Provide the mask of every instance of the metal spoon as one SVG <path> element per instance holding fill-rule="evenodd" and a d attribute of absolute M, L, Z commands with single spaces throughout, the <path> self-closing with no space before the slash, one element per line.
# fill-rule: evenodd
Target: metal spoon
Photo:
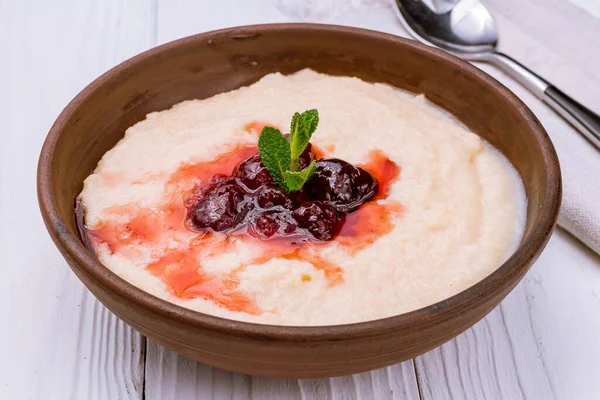
<path fill-rule="evenodd" d="M 542 78 L 512 58 L 496 50 L 498 34 L 490 12 L 480 0 L 396 0 L 397 10 L 407 30 L 416 38 L 424 43 L 438 47 L 467 60 L 487 62 L 498 67 L 519 82 L 547 104 L 576 128 L 584 136 L 600 150 L 600 117 L 584 106 L 571 98 Z"/>

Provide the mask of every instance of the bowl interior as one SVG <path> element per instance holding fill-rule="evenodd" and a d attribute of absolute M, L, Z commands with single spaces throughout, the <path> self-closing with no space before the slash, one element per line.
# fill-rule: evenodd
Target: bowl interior
<path fill-rule="evenodd" d="M 517 169 L 523 180 L 528 200 L 526 231 L 518 252 L 524 252 L 521 261 L 532 257 L 530 253 L 542 247 L 555 221 L 560 194 L 558 162 L 550 141 L 532 113 L 501 85 L 485 74 L 449 55 L 413 42 L 378 33 L 348 28 L 295 24 L 258 26 L 225 30 L 183 39 L 144 53 L 116 67 L 90 85 L 65 109 L 51 130 L 40 160 L 40 172 L 38 184 L 44 217 L 51 230 L 58 231 L 56 241 L 67 241 L 85 251 L 77 242 L 77 232 L 74 217 L 74 200 L 81 190 L 84 179 L 93 171 L 103 154 L 117 143 L 128 127 L 141 120 L 150 112 L 162 110 L 186 99 L 204 98 L 250 84 L 271 72 L 291 73 L 306 68 L 333 75 L 355 76 L 367 81 L 383 82 L 414 93 L 423 93 L 434 103 L 450 112 L 469 128 L 501 151 Z"/>

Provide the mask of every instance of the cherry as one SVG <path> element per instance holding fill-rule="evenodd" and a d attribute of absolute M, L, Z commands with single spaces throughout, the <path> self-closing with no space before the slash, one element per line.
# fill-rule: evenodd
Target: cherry
<path fill-rule="evenodd" d="M 234 228 L 244 217 L 248 210 L 249 206 L 245 192 L 236 182 L 230 179 L 216 184 L 208 188 L 201 199 L 193 206 L 190 217 L 191 223 L 196 229 L 201 230 L 210 229 L 216 231 L 221 231 Z"/>
<path fill-rule="evenodd" d="M 265 212 L 256 216 L 249 224 L 249 233 L 259 238 L 266 239 L 271 237 L 278 231 L 279 225 L 276 220 L 275 216 L 269 214 Z"/>
<path fill-rule="evenodd" d="M 198 230 L 222 231 L 247 227 L 249 234 L 261 239 L 269 239 L 275 235 L 282 236 L 298 235 L 320 241 L 332 240 L 340 230 L 346 214 L 355 210 L 377 192 L 378 182 L 369 172 L 339 159 L 321 159 L 317 161 L 315 173 L 302 190 L 295 192 L 287 193 L 276 186 L 273 179 L 263 164 L 260 155 L 256 154 L 239 163 L 235 168 L 231 177 L 216 174 L 209 185 L 196 189 L 186 201 L 186 205 L 190 210 L 189 220 L 190 226 Z M 305 169 L 314 158 L 314 149 L 309 143 L 299 159 L 299 167 Z"/>
<path fill-rule="evenodd" d="M 368 172 L 361 168 L 358 168 L 347 162 L 339 159 L 332 158 L 330 159 L 321 159 L 316 162 L 316 166 L 315 173 L 305 186 L 305 189 L 310 196 L 315 199 L 327 202 L 338 211 L 344 213 L 350 212 L 354 210 L 375 194 L 377 187 L 377 182 Z"/>
<path fill-rule="evenodd" d="M 337 213 L 335 208 L 328 204 L 320 201 L 312 201 L 304 204 L 297 208 L 293 213 L 294 218 L 297 222 L 299 227 L 305 229 L 317 240 L 326 241 L 331 239 L 340 231 L 343 220 Z"/>
<path fill-rule="evenodd" d="M 271 185 L 275 183 L 273 179 L 266 168 L 263 164 L 260 155 L 257 154 L 243 161 L 236 166 L 234 170 L 233 175 L 237 178 L 250 190 L 255 190 L 264 185 Z"/>
<path fill-rule="evenodd" d="M 254 217 L 250 222 L 248 230 L 250 234 L 262 239 L 268 239 L 277 233 L 282 236 L 287 236 L 296 232 L 297 224 L 290 211 L 286 210 L 284 211 L 266 211 L 254 216 Z"/>
<path fill-rule="evenodd" d="M 265 209 L 272 208 L 276 206 L 281 206 L 287 209 L 293 208 L 293 202 L 291 198 L 284 192 L 276 186 L 264 186 L 258 190 L 256 194 L 256 202 L 260 207 Z"/>
<path fill-rule="evenodd" d="M 288 193 L 288 195 L 296 205 L 301 205 L 307 202 L 312 201 L 313 201 L 313 198 L 304 190 L 299 190 L 301 191 L 297 191 Z"/>
<path fill-rule="evenodd" d="M 356 207 L 360 206 L 362 204 L 376 194 L 379 186 L 377 181 L 369 172 L 364 169 L 360 167 L 356 167 L 358 171 L 358 176 L 355 177 L 354 182 L 354 191 L 355 195 L 360 202 Z"/>

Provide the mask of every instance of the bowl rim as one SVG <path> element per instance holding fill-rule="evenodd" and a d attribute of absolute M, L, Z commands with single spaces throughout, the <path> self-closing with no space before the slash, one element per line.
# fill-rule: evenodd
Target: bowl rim
<path fill-rule="evenodd" d="M 39 205 L 46 227 L 62 254 L 79 267 L 79 272 L 100 285 L 148 311 L 179 323 L 200 329 L 209 329 L 223 334 L 247 336 L 273 340 L 310 342 L 369 337 L 400 329 L 425 328 L 452 318 L 466 306 L 479 304 L 486 297 L 502 293 L 505 285 L 517 276 L 535 260 L 549 239 L 557 219 L 562 190 L 559 161 L 550 138 L 536 117 L 518 97 L 494 78 L 466 62 L 444 51 L 407 39 L 390 34 L 359 28 L 334 25 L 306 23 L 278 23 L 240 26 L 212 31 L 186 37 L 149 49 L 115 66 L 97 78 L 87 86 L 64 108 L 51 128 L 41 150 L 37 173 L 37 188 Z M 73 234 L 60 216 L 58 204 L 52 190 L 52 169 L 53 159 L 62 131 L 81 104 L 107 81 L 142 62 L 174 48 L 225 37 L 240 37 L 267 32 L 285 31 L 290 30 L 332 32 L 384 41 L 436 57 L 463 70 L 508 100 L 526 122 L 541 145 L 549 186 L 542 204 L 541 216 L 510 257 L 489 275 L 466 289 L 446 299 L 410 312 L 374 320 L 339 325 L 293 326 L 263 324 L 232 320 L 188 309 L 159 298 L 131 284 L 101 264 L 84 246 L 77 235 Z"/>

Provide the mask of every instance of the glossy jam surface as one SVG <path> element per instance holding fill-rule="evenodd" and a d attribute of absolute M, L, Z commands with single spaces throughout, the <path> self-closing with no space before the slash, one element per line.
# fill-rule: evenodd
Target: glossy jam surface
<path fill-rule="evenodd" d="M 317 161 L 317 173 L 302 192 L 287 194 L 277 187 L 260 161 L 256 146 L 240 145 L 210 161 L 183 166 L 168 177 L 165 187 L 167 201 L 150 209 L 131 204 L 109 208 L 104 212 L 110 217 L 96 226 L 87 229 L 83 228 L 83 212 L 80 204 L 76 205 L 78 222 L 83 239 L 88 247 L 108 246 L 111 253 L 132 259 L 140 256 L 140 246 L 152 248 L 156 256 L 145 268 L 165 284 L 173 296 L 187 300 L 197 298 L 209 300 L 227 309 L 256 315 L 262 313 L 253 297 L 240 290 L 238 274 L 250 265 L 260 265 L 276 258 L 308 262 L 317 270 L 322 270 L 330 286 L 343 282 L 344 270 L 320 254 L 323 247 L 337 245 L 352 253 L 362 249 L 392 230 L 394 217 L 402 214 L 402 206 L 394 202 L 378 202 L 388 197 L 390 186 L 399 178 L 400 168 L 380 151 L 370 152 L 367 164 L 357 167 L 336 159 L 322 159 Z M 203 261 L 213 255 L 234 251 L 237 242 L 251 243 L 260 249 L 257 256 L 236 266 L 226 275 L 214 275 L 203 269 Z M 303 156 L 307 164 L 318 155 L 325 155 L 321 149 L 311 147 Z M 261 124 L 249 124 L 251 130 L 261 128 Z"/>

